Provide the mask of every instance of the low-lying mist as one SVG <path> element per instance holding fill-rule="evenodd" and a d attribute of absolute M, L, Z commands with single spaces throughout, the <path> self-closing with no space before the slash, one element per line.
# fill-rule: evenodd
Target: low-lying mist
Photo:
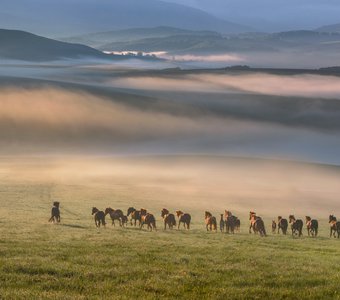
<path fill-rule="evenodd" d="M 115 86 L 151 90 L 172 90 L 229 93 L 239 91 L 269 95 L 296 96 L 314 98 L 329 98 L 331 99 L 340 97 L 340 78 L 335 76 L 305 75 L 294 75 L 288 76 L 259 73 L 252 74 L 230 75 L 219 75 L 206 74 L 192 75 L 173 77 L 131 77 L 114 79 L 112 83 Z"/>
<path fill-rule="evenodd" d="M 179 154 L 188 153 L 289 159 L 336 164 L 340 163 L 338 155 L 340 148 L 340 125 L 339 78 L 330 76 L 304 75 L 287 76 L 253 73 L 193 72 L 174 73 L 168 72 L 134 72 L 130 70 L 105 69 L 85 66 L 84 68 L 58 68 L 51 80 L 21 79 L 1 80 L 0 113 L 0 153 L 4 155 L 13 154 L 93 154 L 100 155 Z M 69 78 L 74 83 L 65 83 Z"/>
<path fill-rule="evenodd" d="M 105 205 L 120 205 L 124 209 L 131 205 L 146 208 L 157 214 L 164 207 L 174 210 L 181 209 L 191 212 L 195 219 L 202 221 L 204 211 L 209 210 L 216 214 L 221 213 L 226 209 L 230 209 L 236 214 L 245 216 L 252 209 L 260 214 L 273 218 L 280 214 L 286 216 L 292 213 L 302 218 L 306 215 L 325 219 L 331 213 L 337 213 L 340 209 L 338 198 L 340 191 L 339 180 L 340 170 L 336 167 L 278 161 L 246 159 L 235 159 L 218 156 L 146 156 L 118 158 L 69 157 L 60 158 L 27 158 L 21 157 L 1 159 L 0 176 L 3 184 L 39 185 L 62 188 L 51 190 L 53 197 L 58 197 L 66 208 L 72 194 L 82 192 L 87 203 L 94 205 L 98 197 L 103 194 L 112 202 Z M 90 195 L 83 193 L 88 190 Z"/>

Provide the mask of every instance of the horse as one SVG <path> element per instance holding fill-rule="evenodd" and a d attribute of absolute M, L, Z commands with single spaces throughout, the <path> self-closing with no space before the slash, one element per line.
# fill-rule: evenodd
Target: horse
<path fill-rule="evenodd" d="M 173 229 L 174 226 L 176 226 L 176 220 L 174 214 L 169 213 L 169 211 L 167 209 L 163 208 L 161 212 L 161 217 L 163 218 L 164 222 L 164 231 L 168 225 L 169 229 Z"/>
<path fill-rule="evenodd" d="M 334 215 L 330 215 L 329 217 L 330 231 L 330 237 L 334 236 L 334 239 L 336 236 L 336 232 L 337 234 L 337 238 L 340 238 L 340 221 L 337 221 L 337 219 Z"/>
<path fill-rule="evenodd" d="M 134 220 L 134 225 L 135 227 L 138 220 L 139 224 L 138 224 L 140 227 L 141 221 L 141 215 L 140 211 L 138 211 L 134 208 L 133 207 L 129 207 L 127 211 L 127 218 L 131 213 L 131 218 L 130 222 L 132 227 L 133 223 Z"/>
<path fill-rule="evenodd" d="M 103 211 L 99 211 L 96 207 L 93 207 L 92 210 L 92 215 L 94 215 L 95 223 L 96 227 L 100 227 L 102 224 L 105 228 L 106 223 L 105 220 L 105 213 Z"/>
<path fill-rule="evenodd" d="M 275 234 L 276 232 L 277 224 L 275 220 L 272 220 L 272 234 Z"/>
<path fill-rule="evenodd" d="M 260 233 L 261 236 L 266 236 L 266 232 L 264 223 L 261 217 L 258 216 L 257 217 L 255 212 L 250 212 L 249 221 L 250 219 L 250 224 L 249 233 L 251 233 L 251 228 L 255 234 Z"/>
<path fill-rule="evenodd" d="M 60 223 L 60 211 L 59 207 L 60 203 L 55 201 L 54 203 L 53 201 L 53 206 L 51 210 L 51 216 L 49 220 L 49 222 L 58 223 Z"/>
<path fill-rule="evenodd" d="M 288 227 L 288 223 L 287 219 L 282 218 L 282 216 L 278 216 L 278 223 L 277 221 L 278 232 L 277 232 L 279 235 L 280 231 L 281 230 L 284 235 L 286 235 Z"/>
<path fill-rule="evenodd" d="M 223 214 L 220 214 L 220 231 L 223 232 L 224 230 L 225 225 L 224 216 Z"/>
<path fill-rule="evenodd" d="M 207 231 L 211 231 L 213 230 L 217 231 L 217 224 L 216 217 L 212 216 L 212 214 L 210 212 L 206 211 L 205 214 L 205 222 Z"/>
<path fill-rule="evenodd" d="M 124 215 L 122 211 L 120 209 L 116 210 L 112 209 L 113 208 L 109 208 L 111 207 L 105 209 L 105 217 L 108 213 L 109 214 L 112 221 L 112 225 L 115 226 L 115 220 L 117 220 L 119 221 L 119 225 L 122 226 L 122 218 Z"/>
<path fill-rule="evenodd" d="M 126 227 L 128 222 L 128 217 L 124 215 L 121 217 L 122 227 Z"/>
<path fill-rule="evenodd" d="M 256 213 L 251 211 L 249 215 L 250 224 L 249 231 L 250 235 L 252 232 L 251 233 L 252 229 L 254 233 L 258 233 L 255 230 L 256 217 Z"/>
<path fill-rule="evenodd" d="M 240 219 L 238 217 L 234 217 L 236 218 L 235 223 L 235 231 L 240 232 L 240 228 L 241 224 Z"/>
<path fill-rule="evenodd" d="M 225 219 L 226 231 L 228 233 L 230 233 L 234 234 L 235 230 L 236 227 L 239 220 L 238 219 L 235 215 L 234 217 L 231 212 L 227 210 L 225 210 L 225 214 L 224 215 Z"/>
<path fill-rule="evenodd" d="M 141 209 L 141 222 L 140 229 L 142 229 L 145 223 L 147 225 L 147 229 L 151 231 L 154 229 L 157 230 L 156 227 L 156 222 L 155 218 L 153 214 L 147 212 L 147 210 L 143 209 Z"/>
<path fill-rule="evenodd" d="M 178 229 L 180 228 L 180 224 L 183 223 L 184 228 L 188 229 L 189 231 L 190 227 L 191 219 L 191 215 L 187 213 L 183 213 L 183 212 L 179 210 L 175 212 L 179 220 L 178 221 Z"/>
<path fill-rule="evenodd" d="M 303 221 L 300 219 L 295 219 L 294 215 L 290 215 L 289 218 L 289 223 L 291 223 L 292 235 L 292 236 L 297 235 L 300 237 L 302 235 Z"/>
<path fill-rule="evenodd" d="M 309 236 L 316 237 L 318 233 L 318 221 L 314 219 L 310 219 L 312 218 L 310 216 L 306 216 L 306 224 L 308 235 Z"/>

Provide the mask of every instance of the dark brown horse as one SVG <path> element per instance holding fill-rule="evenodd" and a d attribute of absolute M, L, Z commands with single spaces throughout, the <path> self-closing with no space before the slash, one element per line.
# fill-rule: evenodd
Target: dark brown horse
<path fill-rule="evenodd" d="M 156 225 L 156 220 L 153 214 L 148 213 L 147 210 L 143 209 L 141 209 L 141 222 L 140 229 L 142 229 L 145 223 L 147 225 L 147 229 L 151 231 L 154 229 L 155 230 L 157 230 Z"/>
<path fill-rule="evenodd" d="M 280 229 L 284 235 L 286 235 L 288 227 L 288 223 L 287 219 L 282 218 L 282 216 L 278 216 L 278 221 L 277 225 L 278 229 L 278 234 L 280 233 Z"/>
<path fill-rule="evenodd" d="M 272 220 L 272 234 L 275 234 L 276 232 L 277 224 L 275 220 Z"/>
<path fill-rule="evenodd" d="M 299 237 L 302 235 L 303 221 L 301 219 L 297 219 L 293 216 L 295 215 L 290 215 L 289 218 L 289 223 L 291 223 L 292 235 L 293 236 L 294 236 L 298 235 Z"/>
<path fill-rule="evenodd" d="M 53 206 L 51 210 L 51 216 L 49 220 L 49 222 L 58 223 L 60 223 L 60 211 L 59 207 L 60 203 L 55 201 L 54 203 L 53 201 Z"/>
<path fill-rule="evenodd" d="M 173 229 L 174 226 L 176 226 L 176 220 L 174 214 L 169 213 L 169 211 L 167 209 L 163 208 L 161 212 L 161 217 L 163 218 L 164 222 L 164 230 L 166 230 L 167 225 L 169 229 Z"/>
<path fill-rule="evenodd" d="M 237 216 L 235 222 L 235 230 L 236 232 L 240 232 L 240 228 L 241 224 L 240 220 Z"/>
<path fill-rule="evenodd" d="M 129 207 L 127 211 L 127 216 L 128 218 L 130 214 L 131 216 L 131 221 L 130 219 L 131 225 L 132 227 L 132 225 L 136 226 L 137 220 L 139 224 L 137 225 L 140 226 L 141 224 L 141 212 L 136 210 L 135 208 L 131 207 Z"/>
<path fill-rule="evenodd" d="M 317 237 L 318 231 L 318 221 L 314 219 L 313 218 L 312 220 L 310 216 L 306 216 L 306 224 L 308 235 L 308 236 Z"/>
<path fill-rule="evenodd" d="M 180 224 L 183 223 L 184 228 L 188 229 L 189 231 L 190 227 L 191 219 L 191 215 L 187 213 L 183 213 L 183 212 L 179 210 L 175 212 L 179 220 L 178 221 L 178 229 L 180 228 Z"/>
<path fill-rule="evenodd" d="M 105 213 L 103 211 L 99 211 L 96 207 L 93 207 L 92 210 L 92 215 L 94 215 L 95 223 L 96 226 L 99 227 L 102 225 L 105 227 L 106 224 L 105 219 Z"/>
<path fill-rule="evenodd" d="M 237 217 L 233 215 L 232 215 L 231 211 L 225 210 L 224 219 L 225 217 L 226 232 L 234 234 L 235 230 L 238 225 L 239 221 Z"/>
<path fill-rule="evenodd" d="M 250 219 L 250 225 L 249 232 L 250 234 L 252 229 L 255 234 L 259 233 L 262 236 L 266 236 L 266 231 L 264 223 L 261 217 L 257 216 L 255 212 L 250 212 L 249 221 Z"/>
<path fill-rule="evenodd" d="M 340 238 L 340 221 L 337 221 L 337 219 L 334 215 L 330 215 L 329 217 L 330 231 L 330 237 L 332 237 L 332 234 L 335 239 L 336 235 L 337 233 L 337 238 Z"/>
<path fill-rule="evenodd" d="M 223 232 L 224 230 L 225 225 L 224 214 L 221 214 L 220 217 L 220 231 Z"/>
<path fill-rule="evenodd" d="M 122 226 L 122 217 L 124 216 L 123 212 L 119 209 L 115 210 L 109 207 L 105 209 L 105 217 L 108 213 L 109 214 L 112 221 L 112 225 L 115 226 L 115 220 L 118 220 L 120 226 Z"/>
<path fill-rule="evenodd" d="M 128 217 L 124 215 L 121 217 L 122 227 L 126 227 L 128 222 Z"/>
<path fill-rule="evenodd" d="M 214 230 L 217 231 L 217 224 L 216 217 L 212 216 L 212 214 L 210 212 L 206 211 L 205 214 L 205 219 L 206 229 L 207 231 L 211 230 L 210 231 Z"/>

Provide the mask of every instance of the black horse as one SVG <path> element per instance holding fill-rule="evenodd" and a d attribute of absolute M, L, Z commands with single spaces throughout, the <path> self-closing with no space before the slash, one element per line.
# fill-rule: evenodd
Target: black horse
<path fill-rule="evenodd" d="M 51 210 L 51 219 L 50 217 L 49 222 L 58 223 L 60 223 L 60 211 L 59 207 L 60 203 L 59 202 L 55 202 L 54 201 L 53 206 Z"/>
<path fill-rule="evenodd" d="M 284 235 L 286 235 L 288 227 L 288 223 L 287 219 L 282 218 L 282 216 L 278 216 L 278 220 L 277 224 L 278 230 L 278 234 L 280 233 L 280 229 Z"/>
<path fill-rule="evenodd" d="M 312 218 L 310 216 L 306 216 L 306 224 L 308 235 L 309 236 L 316 237 L 318 233 L 318 221 L 314 219 L 310 219 Z"/>
<path fill-rule="evenodd" d="M 99 211 L 96 207 L 93 207 L 92 210 L 92 215 L 94 215 L 95 223 L 96 227 L 100 227 L 102 224 L 105 228 L 106 223 L 105 220 L 105 213 L 103 211 Z"/>
<path fill-rule="evenodd" d="M 300 219 L 295 219 L 294 215 L 290 215 L 289 218 L 289 223 L 291 223 L 292 235 L 293 236 L 298 235 L 299 237 L 302 236 L 303 221 Z"/>

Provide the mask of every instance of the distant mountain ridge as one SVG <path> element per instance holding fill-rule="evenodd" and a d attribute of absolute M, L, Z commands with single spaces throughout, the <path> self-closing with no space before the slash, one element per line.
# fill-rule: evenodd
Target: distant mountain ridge
<path fill-rule="evenodd" d="M 340 33 L 340 23 L 335 24 L 329 25 L 328 25 L 317 28 L 316 31 L 321 32 L 336 33 Z"/>
<path fill-rule="evenodd" d="M 173 27 L 165 26 L 156 26 L 158 27 L 144 28 L 133 28 L 118 30 L 104 32 L 92 33 L 77 36 L 60 38 L 60 40 L 67 42 L 85 44 L 92 47 L 100 47 L 106 44 L 114 42 L 129 42 L 133 40 L 138 40 L 150 38 L 162 38 L 172 36 L 192 35 L 193 36 L 216 36 L 220 37 L 222 35 L 220 33 L 213 31 L 197 31 L 177 28 Z"/>
<path fill-rule="evenodd" d="M 97 49 L 111 51 L 139 51 L 150 52 L 165 51 L 173 53 L 209 53 L 242 52 L 254 52 L 258 51 L 271 52 L 279 52 L 288 49 L 299 51 L 311 50 L 312 51 L 316 50 L 321 51 L 333 50 L 338 51 L 340 48 L 340 33 L 326 33 L 304 30 L 298 31 L 293 31 L 274 33 L 249 33 L 234 35 L 223 35 L 212 32 L 201 32 L 201 34 L 194 34 L 190 32 L 162 37 L 142 38 L 129 41 L 114 41 L 100 46 Z"/>
<path fill-rule="evenodd" d="M 74 0 L 1 0 L 1 13 L 11 17 L 0 18 L 0 28 L 7 28 L 20 29 L 45 35 L 52 36 L 70 36 L 89 33 L 131 28 L 136 27 L 151 27 L 164 26 L 177 27 L 190 30 L 211 30 L 226 33 L 235 33 L 251 31 L 252 29 L 249 27 L 226 21 L 201 10 L 183 5 L 157 0 Z M 15 21 L 11 21 L 12 17 Z"/>

